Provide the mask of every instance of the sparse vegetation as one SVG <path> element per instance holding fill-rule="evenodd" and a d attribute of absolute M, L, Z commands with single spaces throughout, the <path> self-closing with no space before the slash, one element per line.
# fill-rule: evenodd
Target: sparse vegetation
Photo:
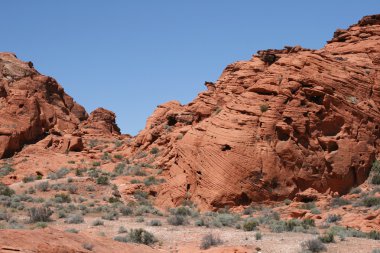
<path fill-rule="evenodd" d="M 29 209 L 28 208 L 28 213 L 29 219 L 31 223 L 40 222 L 46 222 L 50 221 L 50 217 L 53 213 L 54 212 L 50 209 L 46 207 L 33 207 Z"/>
<path fill-rule="evenodd" d="M 211 248 L 212 246 L 216 246 L 222 244 L 222 241 L 219 237 L 212 234 L 206 234 L 202 239 L 201 243 L 200 248 L 205 250 Z"/>
<path fill-rule="evenodd" d="M 70 215 L 67 219 L 66 217 L 65 223 L 72 224 L 77 224 L 84 223 L 84 219 L 82 215 L 76 214 L 72 214 L 74 215 Z"/>
<path fill-rule="evenodd" d="M 322 240 L 316 239 L 313 239 L 306 241 L 301 244 L 302 249 L 311 252 L 315 253 L 327 251 L 327 249 L 325 245 L 320 241 Z"/>

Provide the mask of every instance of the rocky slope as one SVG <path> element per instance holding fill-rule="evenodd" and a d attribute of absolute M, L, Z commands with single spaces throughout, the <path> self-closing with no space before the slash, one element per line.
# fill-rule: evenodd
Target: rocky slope
<path fill-rule="evenodd" d="M 104 109 L 100 108 L 91 113 L 90 118 L 82 106 L 74 102 L 73 98 L 66 94 L 61 86 L 52 78 L 41 74 L 34 69 L 32 62 L 21 62 L 14 54 L 8 53 L 0 53 L 0 158 L 12 156 L 16 152 L 22 149 L 25 144 L 32 144 L 49 135 L 51 140 L 49 145 L 56 147 L 60 150 L 80 151 L 83 146 L 80 137 L 82 133 L 79 129 L 79 124 L 82 123 L 85 134 L 91 129 L 95 129 L 102 134 L 109 134 L 113 133 L 120 134 L 119 130 L 115 123 L 115 115 L 111 112 Z"/>
<path fill-rule="evenodd" d="M 173 101 L 159 106 L 148 120 L 145 128 L 134 140 L 128 150 L 134 154 L 156 148 L 160 149 L 160 157 L 154 163 L 163 169 L 168 182 L 158 189 L 156 204 L 163 206 L 179 205 L 185 200 L 191 200 L 203 209 L 248 204 L 254 201 L 277 200 L 294 197 L 298 193 L 311 188 L 319 192 L 333 195 L 344 194 L 367 179 L 370 168 L 378 152 L 380 117 L 380 15 L 366 16 L 356 24 L 345 30 L 339 29 L 325 47 L 319 50 L 304 49 L 298 46 L 275 50 L 260 51 L 248 61 L 240 61 L 227 66 L 216 83 L 206 82 L 207 91 L 200 93 L 194 101 L 185 106 Z"/>

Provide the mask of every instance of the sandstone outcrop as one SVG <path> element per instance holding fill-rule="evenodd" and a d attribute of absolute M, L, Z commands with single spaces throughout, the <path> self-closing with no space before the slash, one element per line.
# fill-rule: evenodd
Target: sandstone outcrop
<path fill-rule="evenodd" d="M 60 132 L 71 133 L 77 128 L 79 123 L 87 118 L 88 116 L 84 108 L 75 102 L 53 78 L 42 75 L 35 70 L 31 62 L 23 62 L 16 58 L 15 54 L 7 53 L 0 53 L 0 154 L 0 158 L 10 156 L 21 149 L 23 145 L 33 143 L 40 139 L 44 138 L 52 130 Z"/>
<path fill-rule="evenodd" d="M 113 112 L 103 108 L 98 108 L 92 112 L 87 120 L 82 123 L 81 127 L 81 131 L 85 133 L 105 135 L 114 134 L 119 135 L 120 133 L 120 128 L 117 126 L 116 121 L 116 116 Z"/>
<path fill-rule="evenodd" d="M 276 50 L 259 51 L 251 60 L 237 62 L 228 66 L 215 84 L 206 82 L 207 91 L 200 93 L 194 101 L 186 105 L 173 101 L 159 106 L 148 120 L 145 128 L 135 139 L 131 148 L 134 153 L 157 147 L 163 152 L 155 164 L 163 168 L 167 181 L 158 192 L 156 204 L 163 206 L 179 205 L 187 198 L 205 209 L 237 205 L 246 205 L 254 201 L 277 200 L 295 197 L 299 193 L 311 188 L 320 193 L 343 194 L 366 180 L 371 166 L 379 150 L 380 118 L 380 15 L 366 17 L 346 30 L 339 29 L 325 47 L 319 50 L 304 49 L 299 46 Z"/>

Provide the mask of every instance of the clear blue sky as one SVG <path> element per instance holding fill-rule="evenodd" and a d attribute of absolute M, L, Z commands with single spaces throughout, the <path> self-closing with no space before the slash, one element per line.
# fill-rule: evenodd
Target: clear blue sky
<path fill-rule="evenodd" d="M 42 73 L 54 77 L 76 101 L 84 106 L 89 112 L 98 107 L 104 107 L 116 112 L 118 123 L 124 133 L 136 134 L 140 130 L 144 128 L 146 119 L 158 105 L 170 100 L 178 100 L 182 103 L 189 103 L 200 91 L 205 90 L 204 81 L 216 81 L 226 65 L 235 61 L 249 59 L 257 50 L 271 48 L 281 48 L 285 45 L 300 45 L 311 48 L 320 48 L 332 35 L 336 28 L 344 28 L 356 22 L 364 15 L 380 13 L 380 2 L 373 0 L 320 0 L 316 1 L 296 0 L 259 1 L 247 0 L 193 0 L 189 1 L 171 0 L 140 0 L 136 1 L 120 0 L 67 0 L 63 1 L 43 0 L 32 1 L 24 0 L 10 0 L 1 2 L 0 22 L 1 26 L 0 51 L 10 51 L 16 53 L 20 59 L 33 62 L 36 68 Z"/>

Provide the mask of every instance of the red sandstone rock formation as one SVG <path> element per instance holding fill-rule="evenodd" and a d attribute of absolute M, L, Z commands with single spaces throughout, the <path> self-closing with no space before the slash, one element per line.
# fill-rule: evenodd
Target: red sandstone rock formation
<path fill-rule="evenodd" d="M 120 133 L 120 128 L 117 126 L 116 121 L 116 114 L 111 111 L 107 110 L 103 108 L 98 108 L 92 112 L 87 120 L 82 123 L 81 128 L 82 132 L 86 133 L 97 134 L 102 134 L 106 135 L 111 134 L 115 134 L 119 135 Z"/>
<path fill-rule="evenodd" d="M 15 54 L 7 53 L 0 53 L 0 158 L 8 157 L 20 150 L 26 144 L 30 144 L 48 136 L 46 142 L 46 148 L 52 148 L 60 152 L 75 151 L 81 151 L 83 147 L 81 136 L 83 134 L 79 129 L 79 124 L 83 122 L 82 129 L 84 133 L 92 133 L 109 134 L 111 133 L 120 134 L 120 131 L 115 122 L 115 113 L 102 108 L 96 109 L 89 117 L 84 108 L 75 102 L 53 78 L 42 75 L 35 70 L 31 62 L 23 62 L 16 58 Z"/>
<path fill-rule="evenodd" d="M 215 84 L 207 82 L 207 91 L 200 93 L 194 101 L 185 106 L 173 101 L 159 106 L 147 122 L 146 127 L 134 140 L 134 151 L 148 150 L 153 147 L 158 147 L 163 151 L 157 164 L 163 168 L 168 181 L 158 191 L 157 204 L 164 206 L 177 205 L 188 198 L 203 208 L 222 207 L 226 205 L 245 205 L 253 201 L 278 200 L 295 197 L 300 192 L 311 188 L 321 193 L 345 194 L 351 187 L 364 183 L 377 153 L 380 131 L 380 15 L 366 17 L 346 30 L 337 30 L 332 40 L 321 50 L 307 50 L 300 47 L 287 47 L 282 50 L 272 50 L 260 51 L 248 61 L 241 61 L 229 65 Z"/>
<path fill-rule="evenodd" d="M 49 130 L 71 133 L 76 129 L 80 121 L 87 118 L 87 114 L 83 107 L 74 102 L 74 100 L 64 92 L 63 88 L 52 78 L 39 74 L 33 67 L 31 62 L 28 63 L 18 60 L 14 54 L 6 53 L 0 53 L 0 154 L 0 158 L 12 155 L 15 152 L 20 150 L 24 144 L 32 143 L 48 134 Z"/>

